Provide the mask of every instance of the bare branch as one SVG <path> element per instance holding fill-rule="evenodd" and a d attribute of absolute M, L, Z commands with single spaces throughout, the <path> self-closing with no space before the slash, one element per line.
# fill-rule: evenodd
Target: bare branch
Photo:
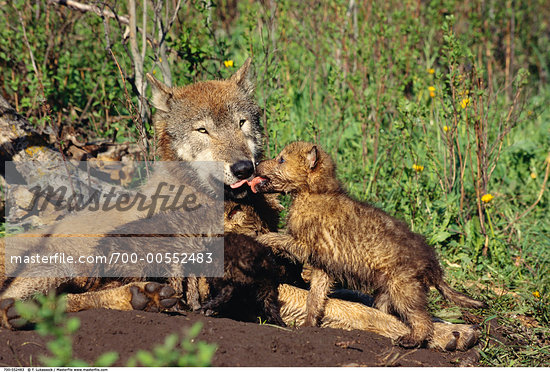
<path fill-rule="evenodd" d="M 165 38 L 169 28 L 165 29 L 165 28 L 162 22 L 162 2 L 158 2 L 155 8 L 155 23 L 157 24 L 158 32 L 158 59 L 159 67 L 163 76 L 164 81 L 168 86 L 172 86 L 172 80 L 171 71 L 168 62 L 167 58 L 166 49 Z"/>
<path fill-rule="evenodd" d="M 138 94 L 138 104 L 140 120 L 136 121 L 138 132 L 139 130 L 142 143 L 144 149 L 148 149 L 147 135 L 143 124 L 147 121 L 148 111 L 148 105 L 145 98 L 146 82 L 143 71 L 144 67 L 144 61 L 145 49 L 142 50 L 143 56 L 139 49 L 137 39 L 136 8 L 136 4 L 135 0 L 129 0 L 128 3 L 129 18 L 130 22 L 129 27 L 129 40 L 131 56 L 134 67 L 134 84 Z"/>
<path fill-rule="evenodd" d="M 142 43 L 141 58 L 142 64 L 145 60 L 147 44 L 147 0 L 144 0 L 143 3 L 142 25 Z"/>
<path fill-rule="evenodd" d="M 27 36 L 25 24 L 22 16 L 20 12 L 18 11 L 19 22 L 20 22 L 22 29 L 23 33 L 23 37 L 25 44 L 28 48 L 32 66 L 34 71 L 36 75 L 42 91 L 42 97 L 45 98 L 44 95 L 44 88 L 40 72 L 37 67 L 32 49 Z"/>
<path fill-rule="evenodd" d="M 140 53 L 137 41 L 137 35 L 136 12 L 136 5 L 135 0 L 128 0 L 129 20 L 130 20 L 129 27 L 129 39 L 130 49 L 132 57 L 134 63 L 135 83 L 138 92 L 142 97 L 144 88 L 143 83 L 143 60 Z M 141 103 L 141 96 L 140 101 Z"/>
<path fill-rule="evenodd" d="M 174 10 L 172 17 L 169 22 L 166 31 L 167 31 L 171 28 L 173 24 L 177 17 L 178 12 L 181 5 L 181 0 L 178 0 L 178 1 Z"/>
<path fill-rule="evenodd" d="M 117 20 L 121 24 L 129 26 L 130 22 L 129 17 L 124 15 L 119 15 L 106 8 L 107 9 L 103 9 L 95 5 L 87 4 L 83 4 L 76 1 L 70 0 L 47 0 L 51 3 L 69 7 L 69 8 L 77 10 L 83 12 L 92 12 L 101 17 L 105 19 L 110 18 Z M 147 40 L 154 44 L 156 42 L 152 36 L 145 33 Z M 142 28 L 137 28 L 137 32 L 142 32 Z"/>
<path fill-rule="evenodd" d="M 54 3 L 65 6 L 84 12 L 95 12 L 98 16 L 103 17 L 118 19 L 122 23 L 128 25 L 131 23 L 128 17 L 114 14 L 113 12 L 107 9 L 102 9 L 95 5 L 89 4 L 83 4 L 76 1 L 70 0 L 49 0 L 49 2 Z"/>
<path fill-rule="evenodd" d="M 168 86 L 172 86 L 172 78 L 168 56 L 169 52 L 165 42 L 166 36 L 177 18 L 177 14 L 181 6 L 181 0 L 178 0 L 171 17 L 168 21 L 169 4 L 165 2 L 165 13 L 166 15 L 165 20 L 166 24 L 163 23 L 162 18 L 162 13 L 163 1 L 154 1 L 154 10 L 155 18 L 154 22 L 157 28 L 157 37 L 158 43 L 153 45 L 159 49 L 155 51 L 159 67 L 161 71 L 164 81 Z"/>

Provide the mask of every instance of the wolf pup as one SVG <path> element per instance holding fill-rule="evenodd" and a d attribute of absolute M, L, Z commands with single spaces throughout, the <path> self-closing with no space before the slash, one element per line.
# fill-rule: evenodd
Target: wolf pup
<path fill-rule="evenodd" d="M 484 303 L 473 299 L 451 288 L 443 279 L 443 272 L 433 248 L 429 246 L 421 235 L 412 232 L 406 224 L 390 216 L 383 211 L 368 204 L 352 200 L 344 191 L 335 176 L 335 166 L 329 155 L 313 144 L 302 142 L 289 144 L 275 159 L 262 162 L 257 166 L 257 177 L 250 184 L 254 191 L 290 193 L 293 197 L 288 219 L 288 235 L 269 233 L 259 237 L 260 242 L 290 253 L 298 260 L 315 268 L 307 301 L 307 325 L 315 325 L 322 313 L 331 282 L 335 280 L 362 291 L 369 289 L 374 290 L 375 306 L 382 311 L 398 315 L 410 328 L 410 333 L 398 339 L 403 347 L 416 347 L 430 340 L 435 330 L 427 309 L 427 289 L 433 285 L 445 298 L 463 306 L 475 308 L 487 307 Z"/>

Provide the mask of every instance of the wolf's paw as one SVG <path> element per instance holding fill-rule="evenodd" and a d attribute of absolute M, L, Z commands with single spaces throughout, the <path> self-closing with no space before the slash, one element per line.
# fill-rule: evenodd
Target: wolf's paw
<path fill-rule="evenodd" d="M 131 304 L 133 309 L 153 312 L 157 312 L 168 309 L 176 305 L 178 299 L 173 296 L 177 293 L 169 286 L 153 282 L 149 282 L 142 287 L 140 286 L 134 285 L 130 287 L 131 299 Z"/>
<path fill-rule="evenodd" d="M 478 326 L 458 324 L 434 323 L 434 335 L 428 347 L 445 351 L 466 351 L 475 345 L 478 341 L 481 333 Z"/>
<path fill-rule="evenodd" d="M 12 298 L 8 298 L 6 299 L 0 300 L 0 325 L 5 328 L 13 330 L 23 329 L 29 326 L 29 323 L 24 319 L 20 317 L 15 308 L 15 300 Z"/>

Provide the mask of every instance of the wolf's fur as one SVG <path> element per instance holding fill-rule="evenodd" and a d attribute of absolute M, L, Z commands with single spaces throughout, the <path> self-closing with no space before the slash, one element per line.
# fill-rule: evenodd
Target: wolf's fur
<path fill-rule="evenodd" d="M 234 199 L 251 206 L 250 210 L 258 215 L 264 229 L 275 229 L 278 219 L 278 204 L 276 200 L 253 195 L 244 187 L 233 189 L 229 185 L 251 176 L 256 162 L 261 154 L 261 128 L 259 124 L 260 112 L 251 95 L 253 86 L 250 80 L 250 59 L 230 79 L 226 80 L 202 82 L 181 88 L 170 88 L 149 75 L 153 93 L 153 103 L 157 109 L 154 119 L 162 160 L 195 161 L 218 161 L 224 164 L 224 179 L 215 179 L 216 175 L 196 169 L 198 176 L 191 188 L 200 196 L 210 197 L 208 190 L 210 185 L 223 184 L 226 200 Z M 68 309 L 72 311 L 93 307 L 132 309 L 130 289 L 135 283 L 120 288 L 109 284 L 112 280 L 105 278 L 72 278 L 62 277 L 58 274 L 47 278 L 37 277 L 26 277 L 6 278 L 3 271 L 0 280 L 0 300 L 9 298 L 24 299 L 38 292 L 73 290 L 87 293 L 68 296 Z M 34 232 L 38 234 L 63 234 L 81 230 L 90 231 L 90 227 L 94 227 L 94 236 L 75 243 L 72 238 L 39 240 L 42 238 L 30 239 L 25 243 L 29 252 L 35 252 L 38 247 L 46 252 L 75 253 L 74 247 L 78 245 L 78 254 L 83 255 L 95 253 L 101 236 L 116 231 L 117 227 L 132 223 L 144 217 L 145 212 L 131 211 L 127 213 L 111 210 L 100 215 L 84 211 L 76 215 L 67 217 L 60 223 Z M 181 179 L 171 180 L 172 174 L 162 173 L 153 175 L 141 192 L 150 196 L 161 181 L 178 185 Z M 52 267 L 52 272 L 58 273 L 58 267 Z M 145 288 L 146 282 L 137 286 L 141 289 Z M 5 320 L 2 325 L 12 327 Z M 109 286 L 109 290 L 101 291 L 105 286 Z M 161 308 L 158 303 L 151 308 Z M 146 297 L 151 293 L 139 293 Z M 2 240 L 2 254 L 5 248 Z"/>
<path fill-rule="evenodd" d="M 249 59 L 242 68 L 232 77 L 225 81 L 206 81 L 179 88 L 169 88 L 151 75 L 147 76 L 153 87 L 153 103 L 157 109 L 154 120 L 159 142 L 159 149 L 164 160 L 203 161 L 219 161 L 224 163 L 224 185 L 231 185 L 242 179 L 231 169 L 240 162 L 246 162 L 252 167 L 261 155 L 260 112 L 252 97 L 253 85 L 248 77 L 250 61 Z M 252 176 L 251 172 L 243 178 Z M 241 197 L 245 190 L 241 189 Z"/>
<path fill-rule="evenodd" d="M 275 231 L 277 227 L 279 206 L 275 198 L 268 195 L 252 195 L 246 186 L 235 189 L 230 188 L 237 178 L 231 169 L 239 170 L 238 161 L 253 162 L 260 159 L 261 142 L 259 120 L 259 111 L 252 98 L 253 85 L 250 79 L 250 61 L 248 61 L 228 80 L 198 83 L 182 88 L 172 88 L 152 79 L 153 103 L 157 108 L 154 120 L 157 135 L 160 140 L 158 148 L 164 160 L 222 160 L 225 165 L 224 179 L 226 203 L 230 201 L 240 205 L 246 214 L 240 221 L 223 221 L 232 229 L 240 227 L 238 232 L 253 236 L 270 231 Z M 142 309 L 162 309 L 173 303 L 174 295 L 164 286 L 149 285 L 142 281 L 127 283 L 107 278 L 6 278 L 3 273 L 5 243 L 0 239 L 0 321 L 2 326 L 12 328 L 17 316 L 13 307 L 13 298 L 27 298 L 36 292 L 61 291 L 68 292 L 68 311 L 76 311 L 93 308 L 105 308 L 121 310 Z M 408 328 L 396 318 L 364 305 L 335 299 L 328 299 L 320 326 L 339 328 L 368 330 L 395 339 L 408 332 Z M 79 253 L 84 254 L 94 250 L 100 237 L 118 226 L 135 221 L 139 216 L 121 216 L 115 210 L 102 214 L 100 222 L 96 214 L 79 214 L 63 221 L 72 224 L 74 232 L 79 226 L 97 226 L 98 238 L 87 238 L 86 244 L 77 244 Z M 307 295 L 300 278 L 287 280 L 278 287 L 282 319 L 288 324 L 302 325 L 305 319 Z M 477 341 L 479 332 L 466 325 L 435 324 L 435 334 L 430 346 L 437 349 L 462 350 L 469 348 Z M 208 286 L 204 278 L 198 278 L 199 300 L 204 301 L 208 296 Z M 59 244 L 45 247 L 54 251 L 74 251 L 75 244 Z M 210 137 L 201 137 L 200 127 L 206 129 Z M 290 277 L 295 267 L 286 261 Z M 54 226 L 46 231 L 59 232 L 60 226 Z M 246 175 L 246 167 L 240 168 L 240 176 Z M 203 179 L 204 183 L 220 181 L 213 179 Z M 35 245 L 29 244 L 29 250 L 36 249 Z M 187 288 L 173 288 L 183 292 Z M 237 115 L 243 112 L 251 117 Z"/>
<path fill-rule="evenodd" d="M 179 264 L 169 265 L 162 263 L 147 264 L 138 262 L 136 266 L 141 266 L 138 271 L 144 273 L 144 277 L 152 277 L 161 273 L 163 277 L 169 277 L 170 286 L 177 289 L 178 294 L 186 294 L 180 305 L 188 310 L 213 310 L 222 315 L 237 317 L 242 320 L 255 320 L 258 314 L 279 325 L 284 325 L 279 313 L 278 294 L 278 287 L 287 272 L 288 263 L 276 258 L 269 248 L 255 241 L 256 232 L 270 231 L 263 227 L 261 219 L 244 205 L 228 200 L 224 206 L 225 231 L 223 257 L 215 256 L 211 264 L 216 265 L 223 259 L 223 277 L 197 278 L 193 276 L 184 277 L 183 265 Z M 148 230 L 157 232 L 156 239 L 166 239 L 164 244 L 159 244 L 172 252 L 199 252 L 210 244 L 216 242 L 216 237 L 203 237 L 199 240 L 175 239 L 171 233 L 177 231 L 186 220 L 185 212 L 179 211 L 161 212 L 144 221 L 134 221 L 111 232 L 119 235 L 126 231 L 139 231 L 145 221 Z M 99 242 L 99 253 L 108 256 L 111 252 L 128 253 L 137 253 L 139 257 L 145 257 L 150 251 L 150 235 L 133 237 L 130 241 L 126 238 L 119 239 L 105 238 Z M 122 277 L 125 269 L 122 265 L 111 266 L 97 265 L 97 275 L 103 277 Z M 201 280 L 208 290 L 201 290 Z M 208 210 L 200 218 L 207 218 Z M 160 246 L 156 251 L 164 255 Z M 294 270 L 294 276 L 298 276 L 300 271 Z M 162 303 L 169 303 L 168 298 Z"/>
<path fill-rule="evenodd" d="M 413 233 L 405 224 L 373 206 L 353 200 L 344 192 L 335 176 L 335 167 L 329 155 L 313 144 L 302 142 L 296 142 L 286 146 L 275 159 L 262 162 L 257 166 L 257 175 L 266 179 L 260 186 L 260 190 L 291 193 L 293 198 L 288 217 L 288 235 L 284 236 L 274 233 L 261 237 L 260 241 L 287 251 L 303 263 L 311 265 L 318 270 L 313 272 L 310 292 L 307 305 L 308 309 L 307 325 L 315 325 L 322 315 L 331 281 L 336 280 L 352 288 L 364 291 L 373 289 L 375 298 L 375 307 L 387 313 L 395 313 L 410 326 L 412 332 L 400 339 L 402 346 L 415 347 L 432 338 L 433 324 L 427 310 L 427 291 L 430 286 L 435 286 L 445 298 L 463 306 L 479 308 L 486 305 L 452 289 L 443 279 L 443 273 L 434 251 L 421 235 Z"/>

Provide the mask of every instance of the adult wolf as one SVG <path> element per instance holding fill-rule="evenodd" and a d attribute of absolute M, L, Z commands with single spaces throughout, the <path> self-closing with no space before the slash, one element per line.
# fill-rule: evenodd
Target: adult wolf
<path fill-rule="evenodd" d="M 261 157 L 261 142 L 260 111 L 253 98 L 254 85 L 251 80 L 250 58 L 232 77 L 226 80 L 199 82 L 188 86 L 171 88 L 151 76 L 147 76 L 152 85 L 152 102 L 157 110 L 154 120 L 162 160 L 210 160 L 221 161 L 225 164 L 223 180 L 226 200 L 243 205 L 243 209 L 259 222 L 250 224 L 258 231 L 249 231 L 250 235 L 276 230 L 278 217 L 278 203 L 261 195 L 252 194 L 248 186 L 240 181 L 251 178 L 254 171 L 254 165 Z M 0 282 L 0 320 L 3 326 L 12 328 L 17 325 L 17 315 L 13 307 L 13 298 L 25 298 L 38 291 L 43 292 L 74 287 L 85 293 L 73 293 L 68 295 L 68 310 L 73 311 L 99 307 L 123 310 L 140 309 L 160 309 L 174 305 L 174 292 L 170 287 L 143 281 L 126 284 L 109 283 L 107 279 L 79 278 L 74 279 L 60 278 L 9 278 Z M 329 298 L 320 326 L 350 329 L 363 329 L 396 339 L 408 333 L 408 327 L 396 318 L 362 304 Z M 478 332 L 469 326 L 435 323 L 434 336 L 429 346 L 440 349 L 459 350 L 467 349 L 477 341 Z M 279 299 L 282 319 L 288 324 L 301 325 L 305 321 L 307 290 L 283 283 L 279 288 Z M 75 216 L 71 223 L 98 225 L 98 235 L 109 232 L 112 228 L 132 221 L 130 217 L 125 221 L 113 212 L 102 216 L 100 225 L 97 218 Z M 87 240 L 89 245 L 97 244 L 99 238 Z M 84 251 L 90 247 L 78 247 Z M 236 221 L 223 221 L 232 224 Z"/>

